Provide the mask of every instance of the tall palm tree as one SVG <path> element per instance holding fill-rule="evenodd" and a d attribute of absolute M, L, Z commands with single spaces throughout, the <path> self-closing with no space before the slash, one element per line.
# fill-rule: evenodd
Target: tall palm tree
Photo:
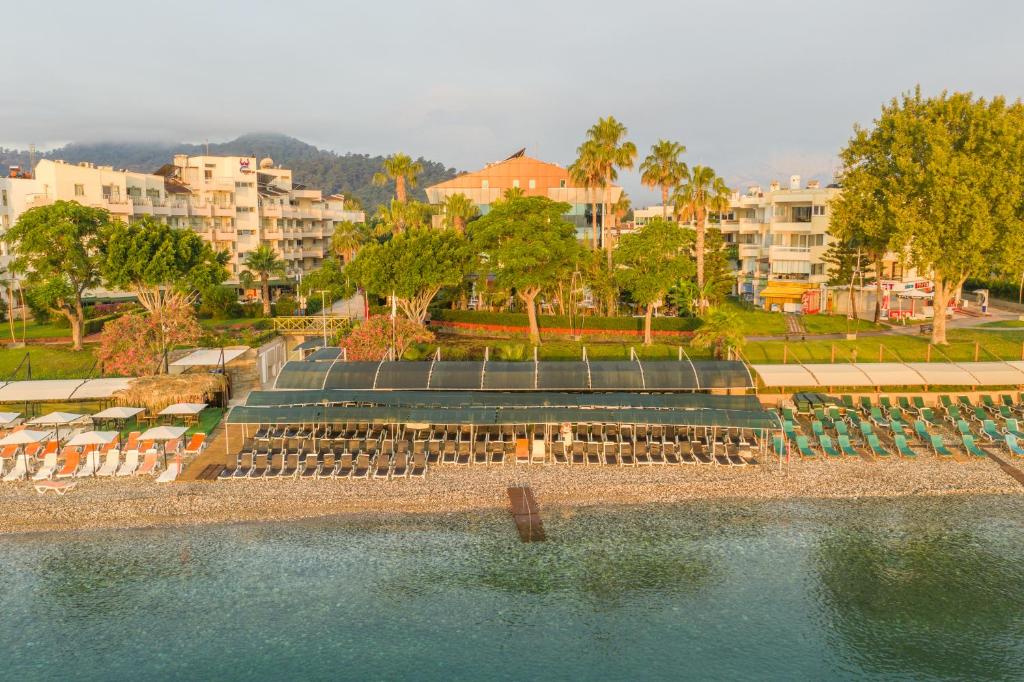
<path fill-rule="evenodd" d="M 449 229 L 453 229 L 459 234 L 465 234 L 466 225 L 469 220 L 475 217 L 479 214 L 479 209 L 464 193 L 456 193 L 447 197 L 443 203 L 444 219 L 445 224 Z"/>
<path fill-rule="evenodd" d="M 667 219 L 667 215 L 670 192 L 682 182 L 688 171 L 687 164 L 679 159 L 680 155 L 686 152 L 686 147 L 679 143 L 667 140 L 660 140 L 655 144 L 651 146 L 651 152 L 640 165 L 642 185 L 653 188 L 657 187 L 661 189 L 663 214 L 663 218 Z"/>
<path fill-rule="evenodd" d="M 334 224 L 334 232 L 331 239 L 331 251 L 344 263 L 351 261 L 357 251 L 372 238 L 372 234 L 368 226 L 364 223 L 356 223 L 349 221 L 342 221 Z"/>
<path fill-rule="evenodd" d="M 742 321 L 734 311 L 723 307 L 718 307 L 711 310 L 706 316 L 691 341 L 692 347 L 710 349 L 715 359 L 724 359 L 734 350 L 741 350 L 745 342 L 745 338 Z"/>
<path fill-rule="evenodd" d="M 586 142 L 577 149 L 578 159 L 568 167 L 568 172 L 573 182 L 585 188 L 591 205 L 592 229 L 592 247 L 595 251 L 599 248 L 597 200 L 593 190 L 604 186 L 604 173 L 598 162 L 597 151 L 594 144 Z"/>
<path fill-rule="evenodd" d="M 410 201 L 406 203 L 393 199 L 388 206 L 382 205 L 378 207 L 376 216 L 377 222 L 376 231 L 378 235 L 396 234 L 426 226 L 430 207 L 418 201 Z"/>
<path fill-rule="evenodd" d="M 510 187 L 503 192 L 502 199 L 507 201 L 524 198 L 525 194 L 524 190 L 520 187 Z"/>
<path fill-rule="evenodd" d="M 400 152 L 386 158 L 382 165 L 382 171 L 375 174 L 372 179 L 373 184 L 377 186 L 383 186 L 392 181 L 395 182 L 396 199 L 401 203 L 405 203 L 407 199 L 407 186 L 413 188 L 417 187 L 417 176 L 423 172 L 423 164 Z"/>
<path fill-rule="evenodd" d="M 724 180 L 710 167 L 697 165 L 690 169 L 674 197 L 675 208 L 679 213 L 682 220 L 694 223 L 696 234 L 695 247 L 697 288 L 704 292 L 705 235 L 707 218 L 710 211 L 724 211 L 729 205 L 730 191 Z M 703 315 L 707 307 L 707 300 L 702 296 L 697 306 L 699 315 Z"/>
<path fill-rule="evenodd" d="M 276 251 L 267 244 L 262 244 L 256 249 L 248 253 L 244 262 L 246 269 L 240 275 L 240 279 L 244 285 L 249 286 L 258 278 L 261 288 L 261 298 L 263 306 L 263 315 L 268 318 L 271 314 L 269 281 L 272 276 L 284 276 L 286 272 L 286 265 L 278 256 Z"/>
<path fill-rule="evenodd" d="M 610 190 L 612 182 L 616 179 L 618 168 L 627 170 L 633 167 L 637 151 L 635 144 L 624 139 L 628 131 L 626 127 L 612 116 L 598 120 L 587 132 L 587 142 L 592 143 L 596 162 L 601 170 L 604 178 L 604 195 L 603 210 L 606 217 L 610 215 Z M 612 258 L 611 241 L 606 239 L 605 247 L 609 264 Z M 609 227 L 606 223 L 603 227 L 606 233 Z"/>

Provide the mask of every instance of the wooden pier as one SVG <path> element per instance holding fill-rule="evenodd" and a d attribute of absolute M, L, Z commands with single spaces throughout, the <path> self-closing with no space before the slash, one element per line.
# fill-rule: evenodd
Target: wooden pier
<path fill-rule="evenodd" d="M 507 488 L 507 492 L 511 505 L 512 515 L 522 542 L 531 542 L 544 541 L 546 538 L 539 512 L 539 507 L 531 489 L 526 484 Z"/>

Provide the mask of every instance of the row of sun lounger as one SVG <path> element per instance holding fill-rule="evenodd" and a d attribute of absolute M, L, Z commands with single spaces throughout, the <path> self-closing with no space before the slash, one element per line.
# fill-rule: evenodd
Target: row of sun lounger
<path fill-rule="evenodd" d="M 220 480 L 288 478 L 314 479 L 318 478 L 387 479 L 406 478 L 425 478 L 428 465 L 424 452 L 410 454 L 404 450 L 393 453 L 378 452 L 373 458 L 365 450 L 357 453 L 326 451 L 319 453 L 278 452 L 272 453 L 251 451 L 243 452 L 233 466 L 225 468 L 219 475 Z"/>

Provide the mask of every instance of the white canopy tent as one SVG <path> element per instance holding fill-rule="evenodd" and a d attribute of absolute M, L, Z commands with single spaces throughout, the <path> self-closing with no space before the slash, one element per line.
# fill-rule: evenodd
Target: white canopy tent
<path fill-rule="evenodd" d="M 162 416 L 182 416 L 197 415 L 207 407 L 207 403 L 177 403 L 169 406 L 157 413 Z"/>
<path fill-rule="evenodd" d="M 0 412 L 0 428 L 6 427 L 10 425 L 17 420 L 20 415 L 20 412 Z"/>
<path fill-rule="evenodd" d="M 131 407 L 112 407 L 101 411 L 92 415 L 93 419 L 118 420 L 125 420 L 145 411 L 145 408 Z"/>
<path fill-rule="evenodd" d="M 66 445 L 73 446 L 106 445 L 117 439 L 120 434 L 116 431 L 87 431 L 76 435 L 67 442 Z"/>
<path fill-rule="evenodd" d="M 765 387 L 839 387 L 926 386 L 1013 386 L 1024 385 L 1024 361 L 1006 362 L 968 362 L 902 363 L 898 362 L 866 363 L 756 364 L 750 367 L 759 377 Z"/>
<path fill-rule="evenodd" d="M 71 413 L 56 411 L 31 419 L 28 423 L 34 425 L 51 425 L 53 426 L 69 424 L 77 421 L 86 419 L 86 415 L 75 413 Z"/>
<path fill-rule="evenodd" d="M 171 367 L 181 368 L 200 367 L 216 367 L 230 362 L 250 351 L 249 346 L 239 348 L 211 349 L 198 349 L 181 358 L 170 363 Z"/>
<path fill-rule="evenodd" d="M 0 402 L 25 402 L 106 399 L 111 398 L 116 392 L 128 387 L 135 378 L 101 378 L 85 380 L 43 380 L 13 381 L 0 385 Z"/>
<path fill-rule="evenodd" d="M 28 468 L 27 455 L 25 446 L 43 441 L 51 437 L 52 431 L 40 431 L 25 429 L 12 432 L 0 440 L 0 447 L 5 447 L 11 445 L 21 446 L 22 455 L 26 480 L 28 476 Z"/>
<path fill-rule="evenodd" d="M 163 442 L 162 452 L 164 461 L 164 466 L 166 469 L 166 442 L 177 439 L 184 435 L 187 430 L 185 427 L 171 426 L 157 426 L 149 429 L 141 434 L 138 440 L 143 441 L 149 440 Z"/>

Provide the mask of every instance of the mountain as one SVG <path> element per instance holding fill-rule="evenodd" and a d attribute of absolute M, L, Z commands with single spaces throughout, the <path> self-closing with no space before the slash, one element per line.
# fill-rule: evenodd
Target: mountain
<path fill-rule="evenodd" d="M 383 187 L 372 186 L 372 177 L 381 167 L 384 157 L 349 153 L 341 154 L 321 149 L 290 136 L 272 133 L 245 134 L 229 142 L 208 144 L 210 155 L 251 155 L 260 158 L 270 156 L 276 164 L 292 169 L 294 181 L 328 193 L 340 193 L 357 198 L 370 216 L 378 205 L 387 203 L 393 196 L 393 183 Z M 70 163 L 85 161 L 143 172 L 152 172 L 169 161 L 175 153 L 198 155 L 206 152 L 206 145 L 196 144 L 138 143 L 107 143 L 86 144 L 71 143 L 60 148 L 37 154 L 35 158 L 62 159 Z M 414 197 L 426 201 L 423 188 L 454 177 L 458 171 L 441 163 L 420 158 L 424 171 L 420 177 Z M 29 151 L 0 148 L 0 168 L 5 176 L 9 165 L 18 165 L 27 168 L 30 164 Z"/>

